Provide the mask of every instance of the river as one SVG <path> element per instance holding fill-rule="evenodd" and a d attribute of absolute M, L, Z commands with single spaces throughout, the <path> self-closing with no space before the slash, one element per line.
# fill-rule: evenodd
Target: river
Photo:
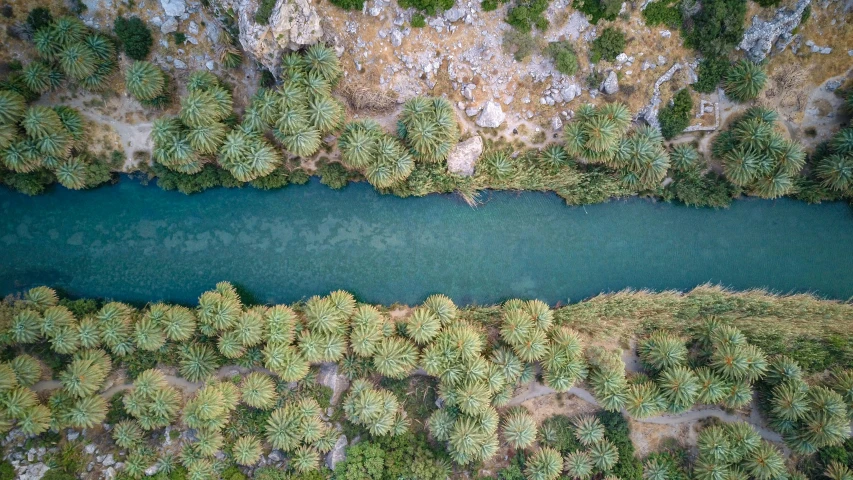
<path fill-rule="evenodd" d="M 635 198 L 584 207 L 567 207 L 556 195 L 543 193 L 484 192 L 482 205 L 473 209 L 452 194 L 403 199 L 378 193 L 365 183 L 352 184 L 337 192 L 312 179 L 308 184 L 270 192 L 253 189 L 216 189 L 190 196 L 161 190 L 124 177 L 118 184 L 78 193 L 59 188 L 39 197 L 29 197 L 0 188 L 0 293 L 11 293 L 40 283 L 58 287 L 72 295 L 108 297 L 131 301 L 165 300 L 190 303 L 220 280 L 228 280 L 249 290 L 261 302 L 290 302 L 339 288 L 350 290 L 361 300 L 373 303 L 418 303 L 431 293 L 443 292 L 460 304 L 488 304 L 514 297 L 536 297 L 553 304 L 577 301 L 599 293 L 627 288 L 688 289 L 707 281 L 737 289 L 766 288 L 779 292 L 808 291 L 835 299 L 853 297 L 853 210 L 845 203 L 811 205 L 791 200 L 738 200 L 727 210 L 698 209 Z"/>

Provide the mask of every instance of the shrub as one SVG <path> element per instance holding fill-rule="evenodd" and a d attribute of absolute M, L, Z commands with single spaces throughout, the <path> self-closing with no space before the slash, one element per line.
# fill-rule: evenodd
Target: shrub
<path fill-rule="evenodd" d="M 14 468 L 9 461 L 5 460 L 0 461 L 0 480 L 12 480 L 16 478 L 16 474 Z"/>
<path fill-rule="evenodd" d="M 500 0 L 482 0 L 481 4 L 481 8 L 485 11 L 492 11 L 496 10 L 501 3 Z"/>
<path fill-rule="evenodd" d="M 678 4 L 672 5 L 672 0 L 657 0 L 649 3 L 642 12 L 646 24 L 650 26 L 665 25 L 671 28 L 678 28 L 682 20 L 682 16 Z"/>
<path fill-rule="evenodd" d="M 364 4 L 364 0 L 330 0 L 332 4 L 333 4 L 345 10 L 356 11 L 362 11 Z"/>
<path fill-rule="evenodd" d="M 662 135 L 668 139 L 672 138 L 682 132 L 688 126 L 690 117 L 693 107 L 693 102 L 688 89 L 681 89 L 676 93 L 671 104 L 669 104 L 660 111 L 659 118 Z"/>
<path fill-rule="evenodd" d="M 271 14 L 276 2 L 275 0 L 261 0 L 254 17 L 256 23 L 263 25 L 268 25 Z"/>
<path fill-rule="evenodd" d="M 424 13 L 428 16 L 433 16 L 454 6 L 454 0 L 399 0 L 398 3 L 402 8 L 414 8 Z"/>
<path fill-rule="evenodd" d="M 529 34 L 512 29 L 505 31 L 502 42 L 502 48 L 505 52 L 513 54 L 516 61 L 522 61 L 537 50 L 537 41 Z"/>
<path fill-rule="evenodd" d="M 545 51 L 553 60 L 556 68 L 560 73 L 567 75 L 574 75 L 578 69 L 578 64 L 577 57 L 574 50 L 569 42 L 551 42 L 548 46 Z"/>
<path fill-rule="evenodd" d="M 604 19 L 610 21 L 615 20 L 621 8 L 622 1 L 618 0 L 574 0 L 572 6 L 576 9 L 590 16 L 590 22 L 595 25 L 599 20 Z"/>
<path fill-rule="evenodd" d="M 684 24 L 685 46 L 694 48 L 699 51 L 704 59 L 700 65 L 699 80 L 694 86 L 697 91 L 704 92 L 711 92 L 725 75 L 728 64 L 727 58 L 732 49 L 738 44 L 743 36 L 747 2 L 739 0 L 706 0 Z"/>
<path fill-rule="evenodd" d="M 123 47 L 125 54 L 132 59 L 137 60 L 144 60 L 148 55 L 153 43 L 153 39 L 150 30 L 140 18 L 135 16 L 128 19 L 121 17 L 116 18 L 114 26 L 114 31 Z"/>
<path fill-rule="evenodd" d="M 426 26 L 426 22 L 424 17 L 422 14 L 418 13 L 413 15 L 411 22 L 411 26 L 415 28 L 422 28 Z"/>
<path fill-rule="evenodd" d="M 31 30 L 33 32 L 50 25 L 53 21 L 52 15 L 48 9 L 43 7 L 36 7 L 30 11 L 27 17 L 27 24 Z"/>
<path fill-rule="evenodd" d="M 182 32 L 173 32 L 173 38 L 175 45 L 179 46 L 185 44 L 187 40 L 186 34 Z"/>
<path fill-rule="evenodd" d="M 602 59 L 614 61 L 618 55 L 624 51 L 625 47 L 625 36 L 622 31 L 612 27 L 607 27 L 602 32 L 600 36 L 594 40 L 591 50 L 591 63 L 597 63 Z"/>
<path fill-rule="evenodd" d="M 714 91 L 719 83 L 725 78 L 728 72 L 730 64 L 728 60 L 724 57 L 715 55 L 710 55 L 701 60 L 698 67 L 697 80 L 693 85 L 694 90 L 701 93 L 710 93 Z"/>
<path fill-rule="evenodd" d="M 520 0 L 517 4 L 510 9 L 507 14 L 506 22 L 522 33 L 529 33 L 534 26 L 541 31 L 547 30 L 549 24 L 547 19 L 543 15 L 548 6 L 548 0 Z"/>
<path fill-rule="evenodd" d="M 317 173 L 320 177 L 320 182 L 325 185 L 333 189 L 340 189 L 346 186 L 349 180 L 349 173 L 345 167 L 339 163 L 325 163 L 318 168 Z"/>

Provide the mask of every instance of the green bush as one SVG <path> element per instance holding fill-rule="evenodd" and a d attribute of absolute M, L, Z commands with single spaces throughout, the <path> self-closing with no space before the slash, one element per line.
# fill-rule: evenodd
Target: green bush
<path fill-rule="evenodd" d="M 27 24 L 32 32 L 34 32 L 42 28 L 50 25 L 53 21 L 52 15 L 48 9 L 43 7 L 36 7 L 29 12 L 27 18 Z"/>
<path fill-rule="evenodd" d="M 555 449 L 564 455 L 576 450 L 583 449 L 583 445 L 577 440 L 574 433 L 576 428 L 568 416 L 559 414 L 551 416 L 543 421 L 539 431 L 539 438 L 541 443 Z"/>
<path fill-rule="evenodd" d="M 256 23 L 263 25 L 268 25 L 271 14 L 276 2 L 275 0 L 261 0 L 254 17 Z"/>
<path fill-rule="evenodd" d="M 513 55 L 516 61 L 522 61 L 537 50 L 537 41 L 529 34 L 512 29 L 505 32 L 502 41 L 502 50 Z"/>
<path fill-rule="evenodd" d="M 673 176 L 673 182 L 666 188 L 674 194 L 674 199 L 689 206 L 700 207 L 725 208 L 731 205 L 733 199 L 741 194 L 742 190 L 729 182 L 724 177 L 712 172 L 705 174 L 695 171 L 675 172 Z"/>
<path fill-rule="evenodd" d="M 333 4 L 345 10 L 354 11 L 362 11 L 364 4 L 364 0 L 330 0 L 332 4 Z"/>
<path fill-rule="evenodd" d="M 688 89 L 681 89 L 676 93 L 671 104 L 669 104 L 660 111 L 659 118 L 662 135 L 668 139 L 672 138 L 680 133 L 689 125 L 690 115 L 693 109 L 693 102 Z"/>
<path fill-rule="evenodd" d="M 346 460 L 337 464 L 335 470 L 335 478 L 338 480 L 383 480 L 384 467 L 385 463 L 385 453 L 379 445 L 371 442 L 362 442 L 352 447 L 348 448 L 346 452 Z"/>
<path fill-rule="evenodd" d="M 481 4 L 481 8 L 485 11 L 493 11 L 497 9 L 500 5 L 502 2 L 499 0 L 482 0 Z"/>
<path fill-rule="evenodd" d="M 639 480 L 643 478 L 643 469 L 642 462 L 633 454 L 635 453 L 633 444 L 630 438 L 630 429 L 627 422 L 620 412 L 601 411 L 597 415 L 599 419 L 606 430 L 605 437 L 617 447 L 619 458 L 617 464 L 608 473 L 617 477 L 623 480 Z"/>
<path fill-rule="evenodd" d="M 765 7 L 773 7 L 778 6 L 781 0 L 756 0 L 756 1 L 760 6 Z"/>
<path fill-rule="evenodd" d="M 5 184 L 10 188 L 30 196 L 38 195 L 44 193 L 47 187 L 56 181 L 55 177 L 52 172 L 42 169 L 26 173 L 20 173 L 11 171 L 4 168 L 0 167 L 0 184 Z"/>
<path fill-rule="evenodd" d="M 693 89 L 698 92 L 705 93 L 710 93 L 714 92 L 717 86 L 728 73 L 730 65 L 729 61 L 724 57 L 712 55 L 704 58 L 699 63 L 697 75 L 697 80 L 693 85 Z"/>
<path fill-rule="evenodd" d="M 128 19 L 121 17 L 116 18 L 114 26 L 114 32 L 118 38 L 123 47 L 125 54 L 129 57 L 136 60 L 144 60 L 150 52 L 153 40 L 150 30 L 140 18 L 135 16 Z"/>
<path fill-rule="evenodd" d="M 592 42 L 591 55 L 591 63 L 597 63 L 602 59 L 614 61 L 618 55 L 624 51 L 625 47 L 625 36 L 622 31 L 613 27 L 607 27 L 602 31 L 601 35 Z"/>
<path fill-rule="evenodd" d="M 650 26 L 666 25 L 671 28 L 678 28 L 682 22 L 682 17 L 678 1 L 674 5 L 672 0 L 657 0 L 649 3 L 642 12 L 646 24 Z"/>
<path fill-rule="evenodd" d="M 398 0 L 398 4 L 403 8 L 413 8 L 422 12 L 428 16 L 433 16 L 445 10 L 452 8 L 454 4 L 454 0 Z"/>
<path fill-rule="evenodd" d="M 556 69 L 561 73 L 567 75 L 574 75 L 578 69 L 578 60 L 573 48 L 569 42 L 551 42 L 544 52 L 553 59 Z"/>
<path fill-rule="evenodd" d="M 548 7 L 548 0 L 520 0 L 517 4 L 510 9 L 507 14 L 506 22 L 522 33 L 529 33 L 534 26 L 539 30 L 544 32 L 548 27 L 549 23 L 543 14 Z"/>
<path fill-rule="evenodd" d="M 186 34 L 182 32 L 173 32 L 173 38 L 175 45 L 179 46 L 185 44 L 187 40 Z"/>
<path fill-rule="evenodd" d="M 621 8 L 622 1 L 618 0 L 574 0 L 572 6 L 576 9 L 590 16 L 590 23 L 597 24 L 599 20 L 604 19 L 608 21 L 614 21 Z"/>
<path fill-rule="evenodd" d="M 421 14 L 418 13 L 413 15 L 411 22 L 411 26 L 415 28 L 422 28 L 426 26 L 426 24 L 425 17 Z"/>
<path fill-rule="evenodd" d="M 158 164 L 152 165 L 152 170 L 157 179 L 157 185 L 165 190 L 177 190 L 183 193 L 188 194 L 200 192 L 210 188 L 221 187 L 237 187 L 243 184 L 235 179 L 228 171 L 210 164 L 205 165 L 201 172 L 194 174 L 185 174 L 173 171 Z"/>
<path fill-rule="evenodd" d="M 14 480 L 16 477 L 16 473 L 14 468 L 9 461 L 3 459 L 0 463 L 0 480 Z"/>

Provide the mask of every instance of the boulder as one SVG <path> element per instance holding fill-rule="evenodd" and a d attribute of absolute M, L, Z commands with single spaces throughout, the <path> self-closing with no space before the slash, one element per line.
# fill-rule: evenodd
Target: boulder
<path fill-rule="evenodd" d="M 798 0 L 793 10 L 785 7 L 779 8 L 773 18 L 769 21 L 761 20 L 757 15 L 753 17 L 751 26 L 746 30 L 738 48 L 745 51 L 748 58 L 754 62 L 760 62 L 768 55 L 774 43 L 781 37 L 788 37 L 800 23 L 804 9 L 810 4 L 812 0 Z"/>
<path fill-rule="evenodd" d="M 617 75 L 615 71 L 610 71 L 608 75 L 601 85 L 600 90 L 609 95 L 616 94 L 619 90 L 618 79 Z"/>
<path fill-rule="evenodd" d="M 504 113 L 499 103 L 492 101 L 488 101 L 483 108 L 476 120 L 476 125 L 485 128 L 498 128 L 505 120 L 506 115 Z"/>
<path fill-rule="evenodd" d="M 328 452 L 325 458 L 325 464 L 330 470 L 334 470 L 337 463 L 346 460 L 346 448 L 348 444 L 347 438 L 345 435 L 341 435 L 336 442 L 336 443 L 332 450 Z"/>
<path fill-rule="evenodd" d="M 160 27 L 161 33 L 166 34 L 175 32 L 178 28 L 178 24 L 177 20 L 173 17 L 169 17 L 164 21 Z"/>
<path fill-rule="evenodd" d="M 476 136 L 459 143 L 450 151 L 447 161 L 448 171 L 463 176 L 470 176 L 474 174 L 475 165 L 483 150 L 483 142 L 481 136 Z"/>
<path fill-rule="evenodd" d="M 465 16 L 466 12 L 464 8 L 459 6 L 455 6 L 444 12 L 444 18 L 449 22 L 455 22 L 461 19 Z"/>
<path fill-rule="evenodd" d="M 256 23 L 254 18 L 260 2 L 259 0 L 223 0 L 222 5 L 225 10 L 232 8 L 237 16 L 239 31 L 239 40 L 244 50 L 250 54 L 260 63 L 273 72 L 277 72 L 282 56 L 290 50 L 296 50 L 319 41 L 323 34 L 319 16 L 311 0 L 277 0 L 274 6 L 267 25 Z"/>
<path fill-rule="evenodd" d="M 160 0 L 161 7 L 162 7 L 166 15 L 174 17 L 180 16 L 186 13 L 186 4 L 185 0 Z"/>
<path fill-rule="evenodd" d="M 581 95 L 582 91 L 580 86 L 576 84 L 572 84 L 567 87 L 565 87 L 560 90 L 560 94 L 563 102 L 569 102 L 578 96 Z"/>
<path fill-rule="evenodd" d="M 335 363 L 324 363 L 321 366 L 318 376 L 318 382 L 322 385 L 326 386 L 332 390 L 332 396 L 329 402 L 333 405 L 337 404 L 341 395 L 349 386 L 349 382 L 346 377 L 338 372 L 338 365 Z"/>
<path fill-rule="evenodd" d="M 551 119 L 551 124 L 552 130 L 556 131 L 560 131 L 563 127 L 563 123 L 559 116 L 556 116 Z"/>

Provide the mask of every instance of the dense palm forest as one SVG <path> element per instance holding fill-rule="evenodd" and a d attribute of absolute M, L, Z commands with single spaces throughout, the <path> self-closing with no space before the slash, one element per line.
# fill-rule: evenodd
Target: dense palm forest
<path fill-rule="evenodd" d="M 531 413 L 519 405 L 507 408 L 517 388 L 537 380 L 558 393 L 580 386 L 591 393 L 604 412 L 621 412 L 638 419 L 685 412 L 699 405 L 717 405 L 731 411 L 749 409 L 757 393 L 757 407 L 790 449 L 802 456 L 842 445 L 848 437 L 853 403 L 853 369 L 837 354 L 826 367 L 828 374 L 814 376 L 812 364 L 801 365 L 757 330 L 745 335 L 735 319 L 761 303 L 771 325 L 780 326 L 774 312 L 806 311 L 849 327 L 850 306 L 801 296 L 751 298 L 718 291 L 697 291 L 695 300 L 720 302 L 711 316 L 694 310 L 692 322 L 679 328 L 648 316 L 637 333 L 640 370 L 627 370 L 620 350 L 589 344 L 585 316 L 604 306 L 599 299 L 556 310 L 537 300 L 509 300 L 498 307 L 460 309 L 444 295 L 434 295 L 401 316 L 382 308 L 360 303 L 344 290 L 289 306 L 246 305 L 234 286 L 224 282 L 200 296 L 195 308 L 154 302 L 139 309 L 123 303 L 60 299 L 54 290 L 40 286 L 3 304 L 2 319 L 5 363 L 0 364 L 0 399 L 3 430 L 15 428 L 30 436 L 63 429 L 90 429 L 106 421 L 117 406 L 123 414 L 110 433 L 116 445 L 128 450 L 125 473 L 136 478 L 157 459 L 145 442 L 149 435 L 177 422 L 195 431 L 193 440 L 185 442 L 178 459 L 160 459 L 172 468 L 185 468 L 190 478 L 209 478 L 230 464 L 253 466 L 268 447 L 286 452 L 292 471 L 304 473 L 320 469 L 320 455 L 333 450 L 341 429 L 330 422 L 329 398 L 316 397 L 316 365 L 334 363 L 352 383 L 341 400 L 340 421 L 374 439 L 412 434 L 423 427 L 451 463 L 435 458 L 430 468 L 462 468 L 493 460 L 503 446 L 528 453 L 523 474 L 529 480 L 553 480 L 565 470 L 576 479 L 613 470 L 619 462 L 620 448 L 597 417 L 583 416 L 571 420 L 579 449 L 561 450 L 558 431 L 538 425 Z M 703 429 L 695 478 L 720 478 L 743 471 L 755 478 L 782 478 L 786 473 L 780 451 L 744 423 Z M 412 410 L 409 399 L 394 392 L 393 383 L 420 376 L 435 379 L 438 409 Z M 613 319 L 635 307 L 653 311 L 649 299 L 634 295 L 607 304 Z M 102 395 L 106 380 L 121 368 L 133 379 L 131 385 L 112 400 Z M 201 387 L 186 395 L 167 374 L 175 366 L 180 377 Z M 48 373 L 59 382 L 47 397 L 32 388 Z M 217 376 L 222 365 L 239 365 L 249 372 L 232 378 Z M 214 457 L 220 451 L 227 451 L 227 461 Z"/>

